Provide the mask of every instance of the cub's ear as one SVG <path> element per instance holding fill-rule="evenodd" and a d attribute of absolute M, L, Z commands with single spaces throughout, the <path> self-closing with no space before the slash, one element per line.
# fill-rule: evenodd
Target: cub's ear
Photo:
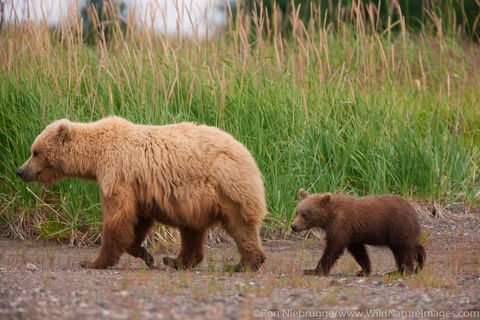
<path fill-rule="evenodd" d="M 70 123 L 68 120 L 64 119 L 63 119 L 59 121 L 59 124 L 57 130 L 57 136 L 60 142 L 63 143 L 64 143 L 70 139 Z"/>
<path fill-rule="evenodd" d="M 310 196 L 310 194 L 302 188 L 300 188 L 299 193 L 300 199 L 303 200 Z"/>
<path fill-rule="evenodd" d="M 331 193 L 326 193 L 322 195 L 320 199 L 321 203 L 325 204 L 329 203 L 329 202 L 331 199 Z"/>

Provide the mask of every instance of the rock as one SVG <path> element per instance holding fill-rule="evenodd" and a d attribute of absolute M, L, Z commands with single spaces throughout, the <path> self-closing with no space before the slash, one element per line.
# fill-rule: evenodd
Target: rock
<path fill-rule="evenodd" d="M 341 286 L 343 285 L 342 282 L 340 282 L 336 280 L 335 281 L 334 279 L 330 281 L 329 284 L 331 286 Z"/>
<path fill-rule="evenodd" d="M 127 297 L 129 296 L 129 292 L 127 290 L 123 290 L 121 291 L 117 294 L 123 297 Z"/>
<path fill-rule="evenodd" d="M 158 309 L 157 308 L 155 305 L 151 305 L 147 307 L 147 310 L 150 312 L 154 312 Z"/>
<path fill-rule="evenodd" d="M 461 202 L 457 202 L 452 204 L 448 208 L 450 211 L 456 214 L 465 214 L 467 211 L 467 207 L 465 203 Z"/>
<path fill-rule="evenodd" d="M 26 265 L 26 269 L 31 271 L 33 272 L 37 271 L 37 269 L 36 265 L 35 265 L 31 263 L 27 263 Z"/>

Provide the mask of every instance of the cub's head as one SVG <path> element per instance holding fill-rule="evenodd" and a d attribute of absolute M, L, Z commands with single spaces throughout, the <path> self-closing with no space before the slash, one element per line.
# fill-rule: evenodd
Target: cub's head
<path fill-rule="evenodd" d="M 296 213 L 296 216 L 291 225 L 292 230 L 296 232 L 307 230 L 314 227 L 325 227 L 329 217 L 329 208 L 331 197 L 331 193 L 319 194 L 315 194 L 311 195 L 303 189 L 299 189 L 299 193 L 301 201 L 298 206 Z"/>
<path fill-rule="evenodd" d="M 71 123 L 67 120 L 63 119 L 54 122 L 47 126 L 43 132 L 36 138 L 31 148 L 31 157 L 16 171 L 23 182 L 30 182 L 34 181 L 44 183 L 50 185 L 65 177 L 61 165 L 61 161 L 65 146 L 70 138 L 70 127 Z"/>

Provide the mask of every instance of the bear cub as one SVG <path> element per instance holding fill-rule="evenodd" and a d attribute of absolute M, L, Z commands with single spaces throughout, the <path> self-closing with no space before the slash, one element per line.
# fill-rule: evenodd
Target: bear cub
<path fill-rule="evenodd" d="M 414 270 L 415 260 L 417 264 L 415 272 L 421 271 L 426 258 L 426 251 L 419 241 L 421 229 L 419 220 L 415 210 L 403 197 L 387 195 L 383 196 L 373 196 L 357 199 L 347 195 L 326 193 L 322 194 L 310 194 L 301 188 L 299 194 L 301 199 L 296 212 L 296 216 L 291 226 L 292 230 L 296 232 L 318 227 L 322 228 L 326 234 L 326 248 L 315 270 L 305 270 L 304 273 L 310 275 L 328 275 L 335 262 L 342 254 L 346 248 L 353 256 L 362 269 L 356 276 L 368 276 L 371 272 L 371 265 L 365 245 L 388 246 L 393 253 L 399 273 L 411 274 Z"/>

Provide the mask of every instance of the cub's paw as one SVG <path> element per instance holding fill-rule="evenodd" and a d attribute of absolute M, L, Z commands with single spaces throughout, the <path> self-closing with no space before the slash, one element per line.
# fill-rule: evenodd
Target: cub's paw
<path fill-rule="evenodd" d="M 148 268 L 153 269 L 154 267 L 154 259 L 152 255 L 148 253 L 147 253 L 143 259 L 144 262 Z"/>
<path fill-rule="evenodd" d="M 234 265 L 230 266 L 230 272 L 241 273 L 252 272 L 257 270 L 251 267 L 253 266 L 248 265 L 245 265 L 237 264 L 238 265 Z"/>
<path fill-rule="evenodd" d="M 167 266 L 168 266 L 177 270 L 182 269 L 181 266 L 177 260 L 177 259 L 169 257 L 164 257 L 163 259 L 163 263 Z"/>
<path fill-rule="evenodd" d="M 387 277 L 394 279 L 399 278 L 403 278 L 409 275 L 406 271 L 390 271 L 392 272 L 385 273 L 384 276 Z"/>
<path fill-rule="evenodd" d="M 355 276 L 360 277 L 366 277 L 370 275 L 370 273 L 367 273 L 362 270 L 360 271 L 358 271 L 355 275 Z"/>
<path fill-rule="evenodd" d="M 99 266 L 92 262 L 85 261 L 81 261 L 79 264 L 80 267 L 87 269 L 104 269 L 107 267 L 103 266 Z"/>

